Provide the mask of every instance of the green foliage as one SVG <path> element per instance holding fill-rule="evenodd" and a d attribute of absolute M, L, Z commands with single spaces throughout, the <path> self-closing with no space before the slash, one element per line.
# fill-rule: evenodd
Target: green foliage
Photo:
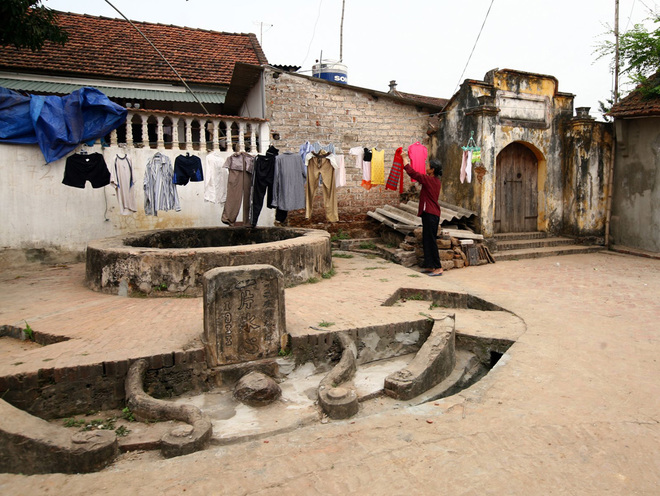
<path fill-rule="evenodd" d="M 64 45 L 68 39 L 68 34 L 66 30 L 57 25 L 57 14 L 53 10 L 42 5 L 42 0 L 1 0 L 0 5 L 0 46 L 7 46 L 12 45 L 17 48 L 28 48 L 34 51 L 41 50 L 44 44 L 48 41 Z"/>
<path fill-rule="evenodd" d="M 304 282 L 307 284 L 314 284 L 319 282 L 319 279 L 315 277 L 311 277 Z"/>
<path fill-rule="evenodd" d="M 28 321 L 24 321 L 26 326 L 24 330 L 23 331 L 27 339 L 34 342 L 35 340 L 34 336 L 34 332 L 33 330 L 27 322 Z"/>
<path fill-rule="evenodd" d="M 404 299 L 409 300 L 414 300 L 419 301 L 424 300 L 424 296 L 420 293 L 416 293 L 408 296 Z"/>
<path fill-rule="evenodd" d="M 323 280 L 324 279 L 329 279 L 335 275 L 336 275 L 336 271 L 335 271 L 334 267 L 329 270 L 331 271 L 325 272 L 322 275 Z"/>
<path fill-rule="evenodd" d="M 349 259 L 354 258 L 354 255 L 345 253 L 333 253 L 332 257 L 339 258 Z"/>
<path fill-rule="evenodd" d="M 644 98 L 660 97 L 660 28 L 649 31 L 641 24 L 636 24 L 633 28 L 619 35 L 619 55 L 620 73 L 629 75 L 631 79 L 638 87 Z M 612 57 L 613 62 L 616 49 L 614 37 L 614 32 L 611 28 L 606 34 L 610 35 L 612 39 L 608 39 L 598 44 L 596 49 L 597 59 L 605 57 Z M 647 20 L 653 21 L 656 26 L 660 24 L 660 14 L 655 14 Z M 606 105 L 601 102 L 601 107 L 608 109 Z"/>
<path fill-rule="evenodd" d="M 359 244 L 359 248 L 362 249 L 368 250 L 372 250 L 376 248 L 376 245 L 372 242 L 362 242 Z"/>
<path fill-rule="evenodd" d="M 291 353 L 292 353 L 290 349 L 280 349 L 277 355 L 283 357 L 291 355 Z"/>
<path fill-rule="evenodd" d="M 318 324 L 320 326 L 318 327 L 322 327 L 326 328 L 335 325 L 335 323 L 333 322 L 327 322 L 324 320 Z"/>
<path fill-rule="evenodd" d="M 333 234 L 330 238 L 332 242 L 335 242 L 341 240 L 350 239 L 350 235 L 342 230 L 343 229 L 339 229 L 336 234 Z"/>
<path fill-rule="evenodd" d="M 119 437 L 124 437 L 128 435 L 131 431 L 124 426 L 120 426 L 115 429 L 116 436 Z"/>
<path fill-rule="evenodd" d="M 68 428 L 75 427 L 80 427 L 84 425 L 85 425 L 86 421 L 84 419 L 66 418 L 65 418 L 63 422 L 63 426 Z"/>
<path fill-rule="evenodd" d="M 134 415 L 133 414 L 128 406 L 122 409 L 122 418 L 131 422 L 135 421 Z"/>

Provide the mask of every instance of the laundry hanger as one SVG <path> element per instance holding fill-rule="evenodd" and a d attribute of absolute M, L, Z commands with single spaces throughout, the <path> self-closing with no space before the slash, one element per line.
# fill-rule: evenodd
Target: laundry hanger
<path fill-rule="evenodd" d="M 474 135 L 474 131 L 470 131 L 470 137 L 468 141 L 466 146 L 462 146 L 461 148 L 465 151 L 479 151 L 482 149 L 481 148 L 477 146 L 475 142 L 473 137 Z"/>

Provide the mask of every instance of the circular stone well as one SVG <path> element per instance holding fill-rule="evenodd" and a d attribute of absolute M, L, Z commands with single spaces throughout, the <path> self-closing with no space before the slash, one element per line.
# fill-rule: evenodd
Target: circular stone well
<path fill-rule="evenodd" d="M 204 228 L 180 228 L 146 231 L 92 241 L 87 245 L 86 260 L 86 283 L 93 290 L 116 294 L 133 295 L 172 296 L 178 294 L 202 296 L 202 275 L 207 271 L 216 267 L 261 264 L 271 265 L 282 271 L 287 286 L 297 285 L 313 278 L 319 278 L 331 269 L 332 261 L 329 232 L 320 230 L 293 228 L 208 227 Z"/>

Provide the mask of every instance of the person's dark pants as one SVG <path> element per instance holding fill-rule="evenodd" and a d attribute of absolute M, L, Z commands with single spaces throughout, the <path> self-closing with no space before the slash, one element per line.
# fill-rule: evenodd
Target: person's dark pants
<path fill-rule="evenodd" d="M 423 230 L 422 233 L 423 248 L 424 254 L 424 268 L 437 269 L 441 267 L 437 242 L 437 235 L 439 224 L 439 216 L 423 212 L 421 217 Z"/>

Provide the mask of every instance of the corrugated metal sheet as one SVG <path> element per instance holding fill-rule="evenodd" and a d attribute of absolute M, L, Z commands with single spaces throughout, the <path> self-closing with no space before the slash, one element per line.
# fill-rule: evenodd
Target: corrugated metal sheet
<path fill-rule="evenodd" d="M 109 97 L 142 100 L 181 102 L 196 102 L 194 96 L 187 92 L 123 88 L 108 86 L 98 86 L 94 86 Z M 5 78 L 0 78 L 0 86 L 14 90 L 19 90 L 31 93 L 68 94 L 80 88 L 84 85 L 69 83 L 41 82 L 37 81 L 11 79 Z M 202 103 L 209 103 L 220 104 L 224 103 L 226 95 L 226 90 L 212 92 L 206 91 L 195 91 L 195 93 Z"/>

